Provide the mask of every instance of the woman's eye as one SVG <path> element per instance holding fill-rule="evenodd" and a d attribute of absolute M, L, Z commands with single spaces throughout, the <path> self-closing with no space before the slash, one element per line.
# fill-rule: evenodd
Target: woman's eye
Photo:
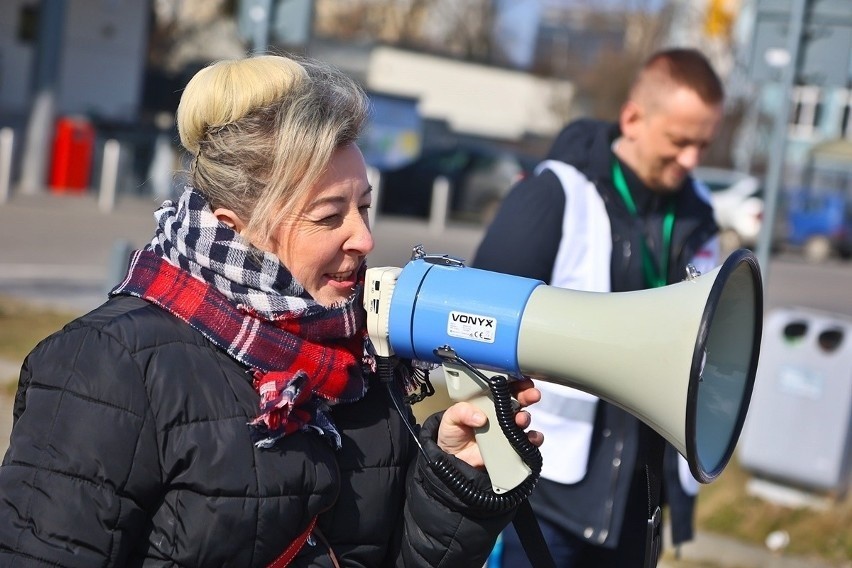
<path fill-rule="evenodd" d="M 323 224 L 327 225 L 332 224 L 339 222 L 341 215 L 337 214 L 328 215 L 319 217 L 316 221 L 319 224 Z"/>

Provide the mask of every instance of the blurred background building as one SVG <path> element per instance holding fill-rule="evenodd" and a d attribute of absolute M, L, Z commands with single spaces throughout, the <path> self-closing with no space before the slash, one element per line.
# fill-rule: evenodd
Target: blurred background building
<path fill-rule="evenodd" d="M 530 173 L 564 123 L 579 116 L 615 119 L 637 66 L 654 50 L 668 46 L 689 46 L 703 49 L 723 77 L 728 94 L 722 130 L 697 176 L 709 186 L 726 247 L 749 246 L 766 255 L 779 248 L 802 252 L 809 261 L 852 257 L 852 0 L 3 0 L 0 4 L 0 204 L 19 193 L 103 194 L 107 186 L 119 194 L 165 199 L 174 196 L 180 183 L 173 173 L 185 167 L 173 121 L 183 86 L 197 70 L 215 60 L 264 51 L 304 54 L 329 61 L 359 81 L 371 97 L 374 113 L 360 144 L 370 167 L 378 174 L 379 213 L 435 218 L 434 197 L 442 187 L 449 195 L 444 215 L 455 221 L 482 226 L 513 182 Z M 760 368 L 780 378 L 782 391 L 762 395 L 773 401 L 745 433 L 743 463 L 790 482 L 843 496 L 848 490 L 852 465 L 852 424 L 849 412 L 849 321 L 792 309 L 769 321 L 767 328 L 781 330 L 767 341 Z M 830 460 L 807 462 L 811 450 Z M 772 398 L 793 395 L 787 407 Z M 839 330 L 847 333 L 847 343 L 836 340 Z M 779 435 L 779 421 L 791 430 Z M 821 294 L 820 281 L 811 293 Z"/>
<path fill-rule="evenodd" d="M 380 171 L 400 169 L 432 150 L 463 149 L 435 161 L 433 176 L 488 168 L 505 172 L 485 175 L 495 184 L 508 185 L 545 153 L 553 136 L 565 122 L 579 116 L 614 118 L 636 67 L 651 51 L 664 46 L 694 46 L 706 52 L 724 78 L 729 93 L 723 130 L 708 155 L 707 165 L 760 181 L 747 199 L 771 194 L 772 215 L 780 211 L 772 242 L 791 235 L 790 210 L 837 218 L 837 208 L 848 209 L 852 147 L 852 4 L 844 0 L 417 0 L 5 0 L 0 7 L 0 127 L 6 127 L 7 192 L 33 193 L 56 188 L 82 192 L 100 186 L 105 143 L 115 139 L 120 146 L 118 191 L 169 196 L 176 182 L 167 173 L 182 166 L 172 119 L 182 88 L 196 70 L 214 60 L 267 51 L 301 53 L 330 61 L 361 82 L 374 101 L 374 118 L 361 144 L 369 163 Z M 837 242 L 838 222 L 833 227 L 802 230 L 795 236 L 799 246 L 821 231 Z M 727 173 L 707 180 L 714 189 L 733 177 Z M 797 11 L 801 17 L 796 44 L 789 42 Z M 783 115 L 783 145 L 778 145 L 778 115 Z M 834 196 L 833 206 L 818 201 L 824 193 Z M 821 250 L 830 252 L 834 244 L 823 238 Z M 744 234 L 737 244 L 754 245 Z M 785 80 L 784 68 L 796 68 Z M 812 221 L 795 221 L 800 229 Z"/>

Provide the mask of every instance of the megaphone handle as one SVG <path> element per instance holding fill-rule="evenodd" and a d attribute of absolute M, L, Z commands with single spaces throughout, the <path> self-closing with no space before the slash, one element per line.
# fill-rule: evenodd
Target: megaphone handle
<path fill-rule="evenodd" d="M 493 491 L 498 494 L 505 493 L 516 487 L 529 477 L 532 471 L 513 447 L 499 425 L 495 402 L 489 385 L 465 366 L 446 361 L 442 365 L 444 370 L 445 380 L 449 396 L 456 401 L 466 401 L 474 405 L 484 413 L 488 420 L 487 424 L 475 430 L 475 437 L 491 480 Z"/>

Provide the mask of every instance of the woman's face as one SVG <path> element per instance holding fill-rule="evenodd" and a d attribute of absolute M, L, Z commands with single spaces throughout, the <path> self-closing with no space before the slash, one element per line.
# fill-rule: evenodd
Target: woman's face
<path fill-rule="evenodd" d="M 267 249 L 277 255 L 293 276 L 318 303 L 328 306 L 341 302 L 351 295 L 362 263 L 374 246 L 368 220 L 368 211 L 371 205 L 372 190 L 367 179 L 363 156 L 356 144 L 349 144 L 335 151 L 327 169 L 307 194 L 295 204 L 293 215 L 288 215 L 270 236 Z"/>

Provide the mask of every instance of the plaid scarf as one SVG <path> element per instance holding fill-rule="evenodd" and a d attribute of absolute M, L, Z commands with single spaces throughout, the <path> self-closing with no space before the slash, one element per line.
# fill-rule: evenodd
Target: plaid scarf
<path fill-rule="evenodd" d="M 188 187 L 177 204 L 166 200 L 155 214 L 158 224 L 155 237 L 147 247 L 133 254 L 126 277 L 111 293 L 137 296 L 156 304 L 186 322 L 235 359 L 253 369 L 255 388 L 260 395 L 260 414 L 249 423 L 257 446 L 270 447 L 282 436 L 301 429 L 316 428 L 339 448 L 340 436 L 330 418 L 329 404 L 359 400 L 365 394 L 367 386 L 365 374 L 374 367 L 374 361 L 367 351 L 366 315 L 361 305 L 364 271 L 353 295 L 340 305 L 325 307 L 316 303 L 273 254 L 255 249 L 235 232 L 217 221 L 204 197 Z"/>

